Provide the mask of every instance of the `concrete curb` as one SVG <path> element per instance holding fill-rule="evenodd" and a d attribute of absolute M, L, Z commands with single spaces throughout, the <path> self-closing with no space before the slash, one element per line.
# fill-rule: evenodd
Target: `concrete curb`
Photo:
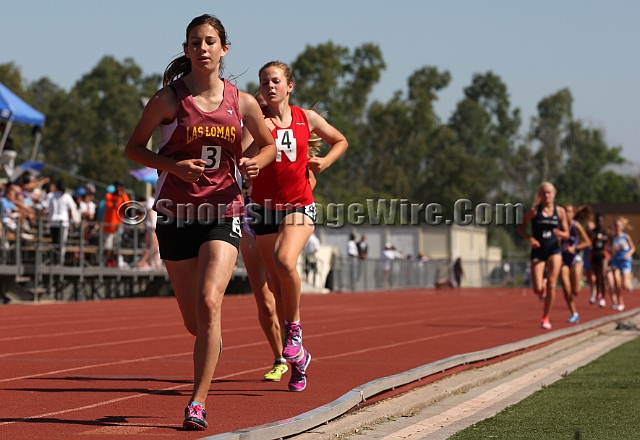
<path fill-rule="evenodd" d="M 315 409 L 289 419 L 282 420 L 267 424 L 212 436 L 206 437 L 207 440 L 272 440 L 297 435 L 326 423 L 342 415 L 374 395 L 399 387 L 437 373 L 442 373 L 455 367 L 477 362 L 489 360 L 530 348 L 556 340 L 583 333 L 586 333 L 578 338 L 580 341 L 594 336 L 594 333 L 588 331 L 603 326 L 609 327 L 603 331 L 612 331 L 616 322 L 630 318 L 640 313 L 640 307 L 623 313 L 608 316 L 574 326 L 550 332 L 520 341 L 484 350 L 454 356 L 441 360 L 401 373 L 372 381 L 353 389 L 334 401 Z M 491 376 L 474 384 L 463 384 L 455 391 L 449 390 L 443 391 L 441 399 L 454 392 L 460 392 L 470 387 L 497 378 Z M 395 408 L 394 414 L 404 412 L 413 408 Z M 567 346 L 574 345 L 577 341 L 566 341 Z M 509 373 L 502 371 L 497 377 Z"/>

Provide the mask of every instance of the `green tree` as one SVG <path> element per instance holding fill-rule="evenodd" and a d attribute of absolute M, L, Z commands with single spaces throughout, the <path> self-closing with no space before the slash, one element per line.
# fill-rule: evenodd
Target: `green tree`
<path fill-rule="evenodd" d="M 347 203 L 358 199 L 353 189 L 360 188 L 365 176 L 365 170 L 362 164 L 366 160 L 367 152 L 363 145 L 362 141 L 370 127 L 364 119 L 369 94 L 379 79 L 385 64 L 378 46 L 369 43 L 359 46 L 352 52 L 347 48 L 329 42 L 315 47 L 307 46 L 291 65 L 295 82 L 292 103 L 307 107 L 315 105 L 318 112 L 324 115 L 331 124 L 344 134 L 350 144 L 346 155 L 319 176 L 315 192 L 317 200 L 322 203 L 335 202 Z M 343 183 L 350 182 L 349 186 Z"/>
<path fill-rule="evenodd" d="M 435 152 L 442 137 L 438 118 L 434 110 L 434 103 L 437 99 L 437 93 L 449 84 L 451 76 L 448 71 L 440 72 L 434 67 L 424 67 L 414 72 L 408 80 L 408 90 L 407 99 L 403 99 L 399 90 L 387 104 L 374 102 L 367 113 L 368 129 L 365 133 L 366 147 L 367 153 L 363 161 L 366 171 L 365 185 L 380 197 L 406 199 L 414 203 L 422 203 L 429 197 L 431 188 L 429 171 L 435 156 L 429 152 Z"/>
<path fill-rule="evenodd" d="M 12 91 L 12 92 L 21 97 L 24 98 L 23 89 L 23 80 L 20 68 L 12 62 L 0 64 L 0 82 Z"/>
<path fill-rule="evenodd" d="M 435 183 L 434 192 L 441 195 L 446 206 L 451 206 L 459 198 L 470 199 L 472 203 L 493 202 L 504 187 L 508 166 L 516 152 L 515 145 L 521 121 L 519 108 L 511 110 L 507 87 L 498 76 L 491 72 L 474 75 L 471 85 L 464 89 L 465 96 L 458 104 L 456 109 L 449 120 L 448 127 L 452 133 L 443 144 L 436 149 L 431 177 Z"/>
<path fill-rule="evenodd" d="M 587 128 L 579 121 L 574 121 L 569 124 L 567 136 L 562 140 L 561 147 L 565 156 L 564 173 L 558 177 L 556 185 L 559 193 L 559 199 L 578 204 L 617 201 L 631 201 L 634 195 L 628 186 L 625 191 L 620 185 L 613 184 L 614 173 L 606 170 L 607 166 L 624 163 L 624 159 L 620 155 L 621 147 L 609 147 L 605 141 L 600 130 Z M 620 191 L 616 193 L 606 193 L 605 188 L 612 192 L 616 187 Z M 619 183 L 625 179 L 618 179 Z"/>
<path fill-rule="evenodd" d="M 564 137 L 567 136 L 569 127 L 572 121 L 572 110 L 573 98 L 569 89 L 565 88 L 543 99 L 537 104 L 538 116 L 533 118 L 530 131 L 530 139 L 539 145 L 535 157 L 535 163 L 540 175 L 539 181 L 555 181 L 563 172 L 562 142 Z"/>
<path fill-rule="evenodd" d="M 140 68 L 129 58 L 120 62 L 110 56 L 105 56 L 91 71 L 80 79 L 66 96 L 54 93 L 49 104 L 49 117 L 45 130 L 43 150 L 47 162 L 75 173 L 103 182 L 121 181 L 141 192 L 143 187 L 129 175 L 128 171 L 138 166 L 125 159 L 124 147 L 140 116 L 142 109 L 141 97 L 150 97 L 161 83 L 160 75 L 143 76 Z"/>

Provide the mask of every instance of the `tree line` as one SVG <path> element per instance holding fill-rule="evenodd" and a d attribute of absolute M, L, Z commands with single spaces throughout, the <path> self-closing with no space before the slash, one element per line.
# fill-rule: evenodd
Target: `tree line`
<path fill-rule="evenodd" d="M 456 199 L 468 199 L 475 205 L 482 203 L 523 203 L 530 206 L 541 181 L 552 181 L 558 190 L 557 203 L 639 202 L 640 192 L 637 178 L 617 174 L 610 166 L 624 163 L 620 147 L 609 147 L 602 132 L 572 115 L 573 97 L 568 87 L 551 93 L 539 101 L 536 114 L 525 128 L 518 108 L 512 107 L 507 86 L 497 74 L 490 71 L 474 75 L 448 119 L 441 119 L 433 109 L 439 92 L 448 86 L 452 77 L 450 72 L 426 65 L 408 77 L 406 90 L 397 90 L 388 102 L 372 100 L 370 95 L 386 67 L 378 45 L 366 43 L 353 50 L 328 42 L 314 46 L 308 46 L 290 63 L 296 83 L 292 103 L 307 107 L 313 106 L 348 138 L 349 148 L 345 155 L 318 179 L 315 196 L 318 203 L 362 203 L 367 199 L 405 199 L 408 203 L 441 204 L 445 215 L 450 215 Z M 0 81 L 47 117 L 38 158 L 52 167 L 44 171 L 52 178 L 64 177 L 70 187 L 81 184 L 72 176 L 80 175 L 105 184 L 119 179 L 140 194 L 144 193 L 143 185 L 128 174 L 129 170 L 140 167 L 125 158 L 124 147 L 142 111 L 142 98 L 151 96 L 161 85 L 161 74 L 145 75 L 133 59 L 118 60 L 106 55 L 67 92 L 45 77 L 27 84 L 15 63 L 0 64 Z M 490 242 L 509 252 L 524 249 L 513 228 L 491 226 Z M 17 152 L 28 157 L 32 143 L 30 129 L 16 124 L 12 130 Z M 257 92 L 258 85 L 250 82 L 245 88 L 251 93 Z M 160 136 L 155 133 L 153 145 L 157 148 Z"/>

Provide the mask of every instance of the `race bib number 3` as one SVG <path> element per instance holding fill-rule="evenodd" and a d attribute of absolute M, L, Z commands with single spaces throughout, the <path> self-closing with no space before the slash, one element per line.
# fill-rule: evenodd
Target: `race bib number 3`
<path fill-rule="evenodd" d="M 276 162 L 282 162 L 282 153 L 284 153 L 291 162 L 295 162 L 297 158 L 297 143 L 295 138 L 293 134 L 293 130 L 289 129 L 278 129 L 277 132 L 276 144 L 277 150 Z"/>
<path fill-rule="evenodd" d="M 209 146 L 203 145 L 202 150 L 201 159 L 207 162 L 205 165 L 205 169 L 209 170 L 214 169 L 218 169 L 220 165 L 221 153 L 222 148 L 219 146 Z"/>

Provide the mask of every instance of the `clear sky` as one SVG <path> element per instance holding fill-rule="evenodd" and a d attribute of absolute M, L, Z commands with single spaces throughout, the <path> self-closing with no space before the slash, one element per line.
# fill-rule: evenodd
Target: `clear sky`
<path fill-rule="evenodd" d="M 446 122 L 474 73 L 491 70 L 502 78 L 510 92 L 512 107 L 520 107 L 525 131 L 540 99 L 568 86 L 574 97 L 574 117 L 584 120 L 590 126 L 603 129 L 610 146 L 622 146 L 625 158 L 640 163 L 640 5 L 640 1 L 542 0 L 518 1 L 334 0 L 278 2 L 230 0 L 225 1 L 109 0 L 21 0 L 4 3 L 0 9 L 0 63 L 14 61 L 27 81 L 34 81 L 44 76 L 68 90 L 105 55 L 114 55 L 119 61 L 131 56 L 146 74 L 161 73 L 174 56 L 180 52 L 187 24 L 195 16 L 208 12 L 219 17 L 226 28 L 232 44 L 227 59 L 226 75 L 246 73 L 237 81 L 241 88 L 249 81 L 257 82 L 257 69 L 266 62 L 275 59 L 291 63 L 308 45 L 332 42 L 352 49 L 368 41 L 380 45 L 387 67 L 371 98 L 385 102 L 398 90 L 406 92 L 408 77 L 416 70 L 427 65 L 450 71 L 454 80 L 440 95 L 436 110 L 441 119 Z"/>

